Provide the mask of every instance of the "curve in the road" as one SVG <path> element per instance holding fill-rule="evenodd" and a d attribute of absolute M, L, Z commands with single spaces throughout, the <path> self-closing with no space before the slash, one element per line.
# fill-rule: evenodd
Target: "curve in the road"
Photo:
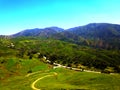
<path fill-rule="evenodd" d="M 41 77 L 36 80 L 31 84 L 31 88 L 34 90 L 42 90 L 40 89 L 35 87 L 35 85 L 38 81 L 47 77 L 54 76 L 55 76 L 56 78 L 57 74 L 56 72 L 52 72 L 55 74 L 52 75 L 48 75 Z"/>

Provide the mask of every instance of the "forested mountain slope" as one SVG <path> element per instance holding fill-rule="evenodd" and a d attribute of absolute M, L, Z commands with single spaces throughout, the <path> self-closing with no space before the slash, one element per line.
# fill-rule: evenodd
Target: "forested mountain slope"
<path fill-rule="evenodd" d="M 93 23 L 83 26 L 81 26 L 73 28 L 71 28 L 63 32 L 57 34 L 51 37 L 61 40 L 75 43 L 79 45 L 85 45 L 93 47 L 108 49 L 120 49 L 120 25 L 113 24 L 103 23 Z"/>

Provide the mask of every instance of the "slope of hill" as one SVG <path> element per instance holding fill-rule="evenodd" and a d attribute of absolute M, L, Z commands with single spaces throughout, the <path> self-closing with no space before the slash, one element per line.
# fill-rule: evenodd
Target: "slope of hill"
<path fill-rule="evenodd" d="M 77 35 L 87 38 L 97 38 L 106 39 L 106 37 L 109 38 L 120 37 L 120 25 L 115 24 L 101 23 L 93 23 L 83 26 L 73 28 L 66 30 L 68 31 L 76 35 Z"/>
<path fill-rule="evenodd" d="M 85 45 L 89 46 L 102 48 L 107 49 L 120 49 L 120 25 L 115 24 L 99 23 L 93 23 L 83 26 L 81 26 L 73 28 L 71 28 L 65 31 L 60 33 L 53 36 L 52 37 L 52 38 L 56 38 L 57 39 L 66 41 L 75 43 L 81 45 Z"/>

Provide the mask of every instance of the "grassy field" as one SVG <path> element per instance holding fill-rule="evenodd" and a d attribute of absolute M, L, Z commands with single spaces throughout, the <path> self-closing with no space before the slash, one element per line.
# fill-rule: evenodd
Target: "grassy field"
<path fill-rule="evenodd" d="M 59 75 L 55 76 L 47 77 L 39 81 L 35 84 L 35 87 L 39 88 L 42 90 L 66 90 L 64 89 L 71 90 L 82 89 L 82 90 L 86 89 L 95 90 L 120 90 L 120 75 L 118 74 L 112 74 L 114 75 L 108 74 L 103 74 L 87 72 L 79 72 L 62 68 L 53 69 L 50 67 L 51 66 L 40 61 L 35 59 L 31 60 L 17 59 L 5 59 L 7 60 L 2 63 L 0 65 L 0 90 L 32 90 L 31 85 L 35 80 L 41 77 L 48 75 L 53 75 L 53 72 L 55 72 Z M 2 59 L 1 58 L 1 63 L 2 61 Z M 29 75 L 29 76 L 26 75 L 30 74 Z M 30 72 L 32 73 L 27 73 Z"/>
<path fill-rule="evenodd" d="M 49 90 L 54 89 L 54 90 L 61 89 L 59 90 L 64 89 L 69 89 L 67 90 L 74 89 L 84 89 L 99 90 L 103 89 L 104 90 L 120 90 L 120 75 L 114 75 L 100 74 L 96 73 L 84 72 L 79 72 L 63 69 L 55 69 L 57 70 L 53 70 L 58 73 L 58 77 L 57 78 L 53 77 L 49 77 L 39 81 L 36 86 L 36 87 L 40 88 L 44 90 L 44 89 L 48 90 L 51 89 Z"/>

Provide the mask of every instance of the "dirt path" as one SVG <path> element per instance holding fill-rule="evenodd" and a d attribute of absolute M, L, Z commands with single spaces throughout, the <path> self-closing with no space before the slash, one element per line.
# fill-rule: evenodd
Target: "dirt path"
<path fill-rule="evenodd" d="M 96 71 L 84 70 L 84 72 L 88 72 L 97 73 L 102 73 L 97 71 Z"/>
<path fill-rule="evenodd" d="M 74 68 L 61 65 L 61 64 L 56 63 L 54 64 L 58 66 L 54 66 L 53 69 L 58 68 L 62 68 L 60 67 L 65 68 L 77 71 L 82 71 L 82 69 Z M 84 70 L 84 72 L 89 72 L 96 73 L 100 73 L 102 72 L 88 70 Z"/>
<path fill-rule="evenodd" d="M 47 77 L 54 76 L 55 78 L 58 74 L 55 72 L 53 72 L 53 75 L 48 75 L 41 77 L 36 80 L 31 84 L 31 88 L 34 90 L 42 90 L 40 89 L 35 87 L 35 85 L 38 81 Z"/>

